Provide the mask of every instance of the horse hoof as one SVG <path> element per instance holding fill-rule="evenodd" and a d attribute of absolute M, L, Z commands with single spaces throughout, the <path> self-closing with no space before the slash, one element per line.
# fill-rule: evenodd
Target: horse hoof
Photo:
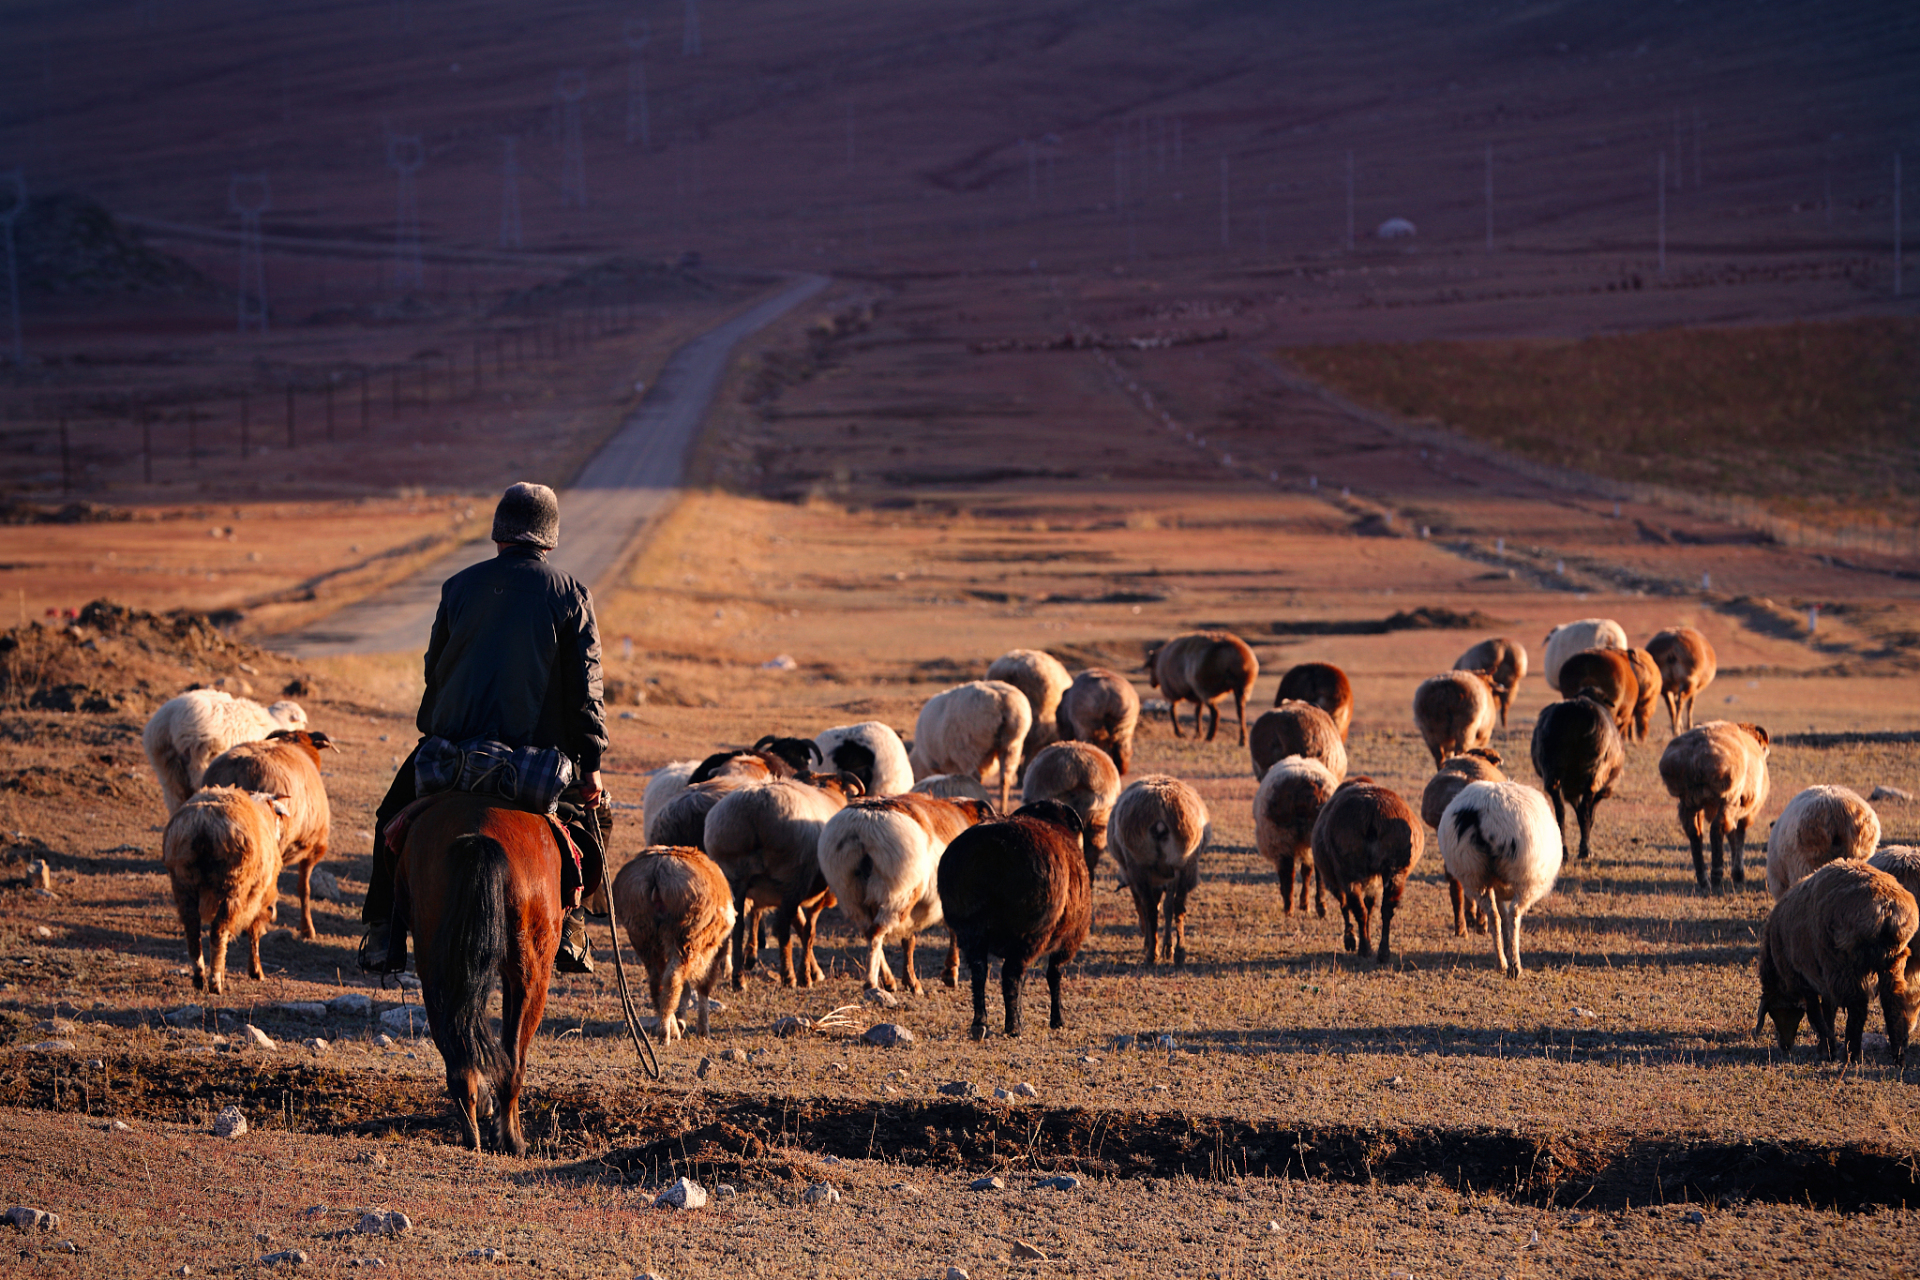
<path fill-rule="evenodd" d="M 970 1030 L 970 1038 L 976 1041 L 984 1041 L 987 1037 L 987 1030 L 984 1024 L 974 1024 Z"/>

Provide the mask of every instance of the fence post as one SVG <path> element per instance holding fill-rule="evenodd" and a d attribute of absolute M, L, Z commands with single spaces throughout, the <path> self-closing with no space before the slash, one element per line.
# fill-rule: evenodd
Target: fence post
<path fill-rule="evenodd" d="M 363 435 L 368 434 L 370 417 L 369 388 L 369 371 L 363 367 L 360 371 L 360 427 Z"/>
<path fill-rule="evenodd" d="M 241 393 L 240 406 L 240 454 L 243 461 L 250 454 L 250 394 L 244 388 Z"/>
<path fill-rule="evenodd" d="M 152 465 L 151 418 L 147 408 L 143 405 L 139 411 L 142 433 L 143 476 L 145 483 L 150 485 L 153 478 Z"/>
<path fill-rule="evenodd" d="M 326 438 L 330 444 L 335 440 L 334 428 L 334 373 L 329 371 L 324 387 L 325 403 L 325 416 Z"/>
<path fill-rule="evenodd" d="M 294 394 L 294 387 L 291 381 L 285 385 L 285 420 L 287 440 L 287 449 L 292 450 L 297 448 Z"/>
<path fill-rule="evenodd" d="M 70 493 L 72 488 L 71 481 L 68 416 L 64 409 L 59 417 L 59 430 L 62 484 L 62 494 Z"/>

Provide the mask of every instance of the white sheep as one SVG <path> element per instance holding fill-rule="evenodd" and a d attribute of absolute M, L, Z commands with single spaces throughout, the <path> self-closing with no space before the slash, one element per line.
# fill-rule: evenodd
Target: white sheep
<path fill-rule="evenodd" d="M 973 681 L 937 693 L 923 706 L 916 723 L 910 760 L 916 780 L 937 773 L 963 773 L 985 781 L 997 765 L 999 772 L 1001 812 L 1007 811 L 1013 780 L 1021 761 L 1024 741 L 1032 722 L 1032 707 L 1020 689 L 1001 681 Z"/>
<path fill-rule="evenodd" d="M 948 800 L 977 800 L 991 804 L 992 797 L 985 786 L 977 779 L 967 774 L 931 774 L 914 783 L 910 790 L 910 794 L 920 794 Z"/>
<path fill-rule="evenodd" d="M 825 729 L 815 739 L 825 766 L 831 770 L 848 772 L 859 778 L 869 797 L 897 795 L 910 791 L 914 782 L 914 773 L 905 747 L 896 731 L 880 721 L 868 721 L 862 723 Z"/>
<path fill-rule="evenodd" d="M 655 825 L 671 801 L 687 788 L 691 775 L 701 762 L 689 759 L 669 762 L 650 773 L 643 796 L 642 815 L 643 838 L 648 847 L 661 843 L 653 837 Z"/>
<path fill-rule="evenodd" d="M 1542 674 L 1551 688 L 1568 694 L 1579 690 L 1562 691 L 1558 678 L 1561 665 L 1573 655 L 1587 649 L 1610 649 L 1624 652 L 1629 646 L 1624 630 L 1615 620 L 1600 618 L 1588 618 L 1556 626 L 1545 638 Z"/>
<path fill-rule="evenodd" d="M 1565 858 L 1561 831 L 1546 797 L 1528 786 L 1510 782 L 1469 782 L 1447 807 L 1438 826 L 1439 847 L 1445 869 L 1471 898 L 1485 897 L 1499 965 L 1509 979 L 1521 976 L 1520 916 L 1552 890 Z"/>
<path fill-rule="evenodd" d="M 1056 717 L 1061 698 L 1072 682 L 1065 667 L 1053 656 L 1041 650 L 1015 649 L 994 660 L 987 670 L 986 678 L 1015 685 L 1028 698 L 1032 714 L 1032 724 L 1024 742 L 1023 759 L 1030 761 L 1044 748 L 1060 738 Z"/>
<path fill-rule="evenodd" d="M 263 739 L 276 730 L 306 728 L 307 716 L 298 703 L 282 700 L 267 707 L 219 690 L 199 689 L 177 696 L 161 706 L 148 721 L 143 732 L 143 747 L 162 789 L 169 815 L 202 784 L 207 765 L 235 744 Z"/>
<path fill-rule="evenodd" d="M 722 870 L 732 889 L 736 914 L 733 938 L 733 989 L 742 990 L 747 965 L 746 934 L 754 910 L 773 905 L 783 984 L 808 986 L 825 975 L 813 957 L 813 939 L 819 916 L 816 904 L 832 905 L 832 894 L 819 868 L 819 835 L 827 820 L 859 792 L 859 783 L 848 774 L 814 783 L 797 779 L 780 779 L 743 788 L 723 797 L 705 817 L 702 848 Z M 800 923 L 802 956 L 797 975 L 792 949 L 795 920 Z"/>
<path fill-rule="evenodd" d="M 1310 878 L 1314 883 L 1317 914 L 1323 919 L 1326 913 L 1324 887 L 1315 872 L 1311 848 L 1312 831 L 1319 813 L 1338 786 L 1339 778 L 1319 759 L 1290 755 L 1274 763 L 1258 786 L 1253 803 L 1256 851 L 1274 867 L 1283 893 L 1285 913 L 1292 914 L 1294 886 L 1297 868 L 1300 911 L 1307 909 L 1307 883 Z"/>
<path fill-rule="evenodd" d="M 1788 802 L 1769 832 L 1766 869 L 1767 888 L 1777 903 L 1793 885 L 1824 864 L 1843 859 L 1863 860 L 1872 856 L 1879 842 L 1881 828 L 1877 813 L 1861 796 L 1844 786 L 1816 785 L 1801 791 Z"/>

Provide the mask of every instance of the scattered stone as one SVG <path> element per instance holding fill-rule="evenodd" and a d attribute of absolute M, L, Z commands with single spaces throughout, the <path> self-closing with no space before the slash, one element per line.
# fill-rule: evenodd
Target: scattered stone
<path fill-rule="evenodd" d="M 1164 1093 L 1169 1092 L 1169 1086 L 1163 1083 L 1152 1085 L 1152 1091 L 1158 1093 Z"/>
<path fill-rule="evenodd" d="M 883 1008 L 890 1009 L 898 1007 L 901 1002 L 899 997 L 894 993 L 881 988 L 870 988 L 863 990 L 862 999 L 867 1002 Z"/>
<path fill-rule="evenodd" d="M 714 1065 L 713 1061 L 710 1057 L 702 1056 L 696 1068 L 696 1078 L 703 1080 L 707 1078 Z"/>
<path fill-rule="evenodd" d="M 889 1048 L 913 1044 L 916 1037 L 906 1028 L 894 1023 L 880 1023 L 871 1027 L 863 1034 L 862 1039 L 867 1044 L 885 1048 Z"/>
<path fill-rule="evenodd" d="M 367 1017 L 371 1012 L 373 1003 L 370 996 L 361 991 L 349 991 L 336 996 L 328 1000 L 325 1005 L 327 1012 L 336 1017 Z"/>
<path fill-rule="evenodd" d="M 323 1219 L 329 1214 L 326 1205 L 311 1205 L 303 1211 L 302 1216 L 311 1220 Z"/>
<path fill-rule="evenodd" d="M 975 1179 L 969 1184 L 970 1190 L 976 1191 L 1003 1190 L 1006 1184 L 1003 1179 L 998 1176 L 989 1175 Z"/>
<path fill-rule="evenodd" d="M 1270 1233 L 1279 1233 L 1281 1229 L 1280 1224 L 1275 1220 L 1270 1220 L 1267 1225 L 1267 1231 Z"/>
<path fill-rule="evenodd" d="M 1574 1016 L 1582 1020 L 1595 1020 L 1598 1016 L 1596 1012 L 1592 1010 L 1578 1005 L 1571 1006 L 1571 1011 Z"/>
<path fill-rule="evenodd" d="M 1079 1179 L 1072 1175 L 1058 1175 L 1038 1181 L 1035 1185 L 1036 1189 L 1068 1191 L 1077 1189 L 1081 1184 Z"/>
<path fill-rule="evenodd" d="M 312 896 L 328 902 L 337 903 L 342 901 L 342 891 L 336 875 L 324 869 L 317 869 L 312 872 L 310 879 L 310 887 Z"/>
<path fill-rule="evenodd" d="M 1396 1076 L 1389 1078 L 1383 1082 L 1387 1087 L 1394 1088 L 1398 1088 L 1404 1085 L 1404 1078 L 1396 1074 Z"/>
<path fill-rule="evenodd" d="M 1900 788 L 1883 785 L 1875 785 L 1868 798 L 1871 801 L 1911 802 L 1913 798 L 1912 794 Z"/>
<path fill-rule="evenodd" d="M 683 1176 L 660 1193 L 654 1200 L 654 1207 L 692 1210 L 705 1207 L 709 1199 L 707 1192 L 697 1183 Z"/>
<path fill-rule="evenodd" d="M 417 1005 L 403 1005 L 383 1012 L 379 1019 L 381 1025 L 389 1031 L 403 1036 L 412 1037 L 429 1031 L 428 1019 L 423 1008 Z"/>
<path fill-rule="evenodd" d="M 1081 1056 L 1078 1060 L 1079 1064 L 1085 1067 L 1090 1067 L 1098 1065 L 1102 1059 L 1098 1057 L 1090 1054 Z"/>
<path fill-rule="evenodd" d="M 484 1247 L 471 1250 L 463 1255 L 467 1259 L 486 1262 L 499 1262 L 507 1260 L 504 1252 L 494 1247 Z"/>
<path fill-rule="evenodd" d="M 212 1131 L 215 1136 L 222 1138 L 238 1138 L 248 1133 L 248 1123 L 243 1112 L 237 1105 L 229 1105 L 220 1111 L 213 1122 Z"/>
<path fill-rule="evenodd" d="M 940 1085 L 936 1091 L 940 1094 L 950 1096 L 966 1097 L 978 1095 L 976 1088 L 970 1081 L 956 1081 Z"/>
<path fill-rule="evenodd" d="M 183 1264 L 172 1272 L 173 1275 L 182 1276 L 190 1276 L 193 1272 L 192 1266 Z"/>
<path fill-rule="evenodd" d="M 355 1226 L 354 1231 L 360 1234 L 398 1236 L 411 1229 L 411 1221 L 405 1213 L 397 1211 L 374 1211 L 364 1212 Z"/>
<path fill-rule="evenodd" d="M 277 1049 L 277 1043 L 261 1029 L 249 1023 L 244 1026 L 244 1038 L 251 1047 L 257 1048 L 267 1051 L 273 1051 Z"/>
<path fill-rule="evenodd" d="M 315 1037 L 303 1041 L 303 1046 L 316 1056 L 320 1056 L 331 1052 L 331 1045 L 327 1040 Z"/>
<path fill-rule="evenodd" d="M 1176 1047 L 1176 1043 L 1174 1037 L 1170 1034 L 1162 1034 L 1157 1039 L 1155 1043 L 1157 1048 L 1173 1051 Z"/>
<path fill-rule="evenodd" d="M 109 1127 L 111 1132 L 131 1132 L 131 1126 L 121 1120 L 115 1119 Z"/>
<path fill-rule="evenodd" d="M 374 1035 L 371 1042 L 375 1047 L 382 1048 L 387 1048 L 392 1046 L 395 1042 L 393 1038 L 383 1033 Z"/>
<path fill-rule="evenodd" d="M 204 1008 L 197 1004 L 187 1004 L 163 1015 L 163 1020 L 172 1026 L 186 1026 L 200 1024 L 204 1018 Z"/>
<path fill-rule="evenodd" d="M 395 980 L 397 985 L 403 990 L 418 991 L 421 987 L 421 980 L 413 974 L 401 973 L 396 976 Z"/>
<path fill-rule="evenodd" d="M 970 1280 L 969 1273 L 961 1267 L 955 1266 L 949 1266 L 945 1274 L 945 1280 Z"/>
<path fill-rule="evenodd" d="M 55 1017 L 38 1022 L 34 1025 L 36 1030 L 53 1034 L 57 1036 L 71 1036 L 75 1030 L 75 1025 L 71 1020 Z"/>
<path fill-rule="evenodd" d="M 737 1197 L 737 1190 L 732 1184 L 722 1183 L 716 1186 L 713 1193 L 716 1198 L 730 1199 Z"/>
<path fill-rule="evenodd" d="M 1018 1096 L 1030 1098 L 1037 1097 L 1038 1092 L 1034 1085 L 1028 1082 L 1020 1082 L 1013 1086 L 1011 1092 Z"/>
<path fill-rule="evenodd" d="M 772 1034 L 784 1038 L 788 1038 L 808 1030 L 812 1026 L 811 1020 L 803 1016 L 786 1015 L 776 1019 L 771 1028 Z"/>
<path fill-rule="evenodd" d="M 259 1264 L 264 1267 L 273 1267 L 284 1263 L 296 1266 L 303 1265 L 308 1262 L 308 1255 L 303 1251 L 297 1250 L 286 1250 L 266 1255 L 260 1258 Z"/>
<path fill-rule="evenodd" d="M 1686 1224 L 1698 1226 L 1704 1224 L 1705 1220 L 1704 1214 L 1700 1211 L 1691 1209 L 1684 1212 L 1681 1216 L 1681 1221 Z"/>
<path fill-rule="evenodd" d="M 735 1062 L 746 1061 L 748 1054 L 741 1048 L 730 1048 L 721 1052 L 719 1057 L 722 1062 Z"/>
<path fill-rule="evenodd" d="M 826 1204 L 830 1205 L 839 1203 L 841 1198 L 839 1191 L 829 1183 L 821 1182 L 807 1188 L 802 1197 L 804 1202 L 810 1204 Z"/>
<path fill-rule="evenodd" d="M 32 1044 L 26 1047 L 32 1052 L 51 1052 L 70 1051 L 74 1049 L 75 1045 L 73 1041 L 64 1039 L 53 1039 Z"/>
<path fill-rule="evenodd" d="M 325 1019 L 329 1012 L 329 1006 L 325 1003 L 313 1001 L 286 1002 L 278 1006 L 280 1012 L 289 1016 L 311 1021 L 319 1021 Z"/>
<path fill-rule="evenodd" d="M 387 1265 L 384 1260 L 378 1257 L 364 1257 L 352 1259 L 348 1263 L 348 1267 L 367 1268 L 383 1268 Z"/>
<path fill-rule="evenodd" d="M 1129 1035 L 1119 1035 L 1112 1038 L 1112 1048 L 1117 1051 L 1132 1048 L 1136 1037 Z"/>
<path fill-rule="evenodd" d="M 820 1157 L 821 1164 L 832 1166 L 844 1163 L 842 1159 L 829 1153 Z"/>
<path fill-rule="evenodd" d="M 643 1272 L 636 1276 L 633 1280 L 664 1280 L 657 1273 L 647 1272 Z"/>
<path fill-rule="evenodd" d="M 58 1214 L 40 1209 L 17 1205 L 7 1209 L 4 1215 L 5 1220 L 16 1229 L 22 1231 L 44 1230 L 49 1231 L 58 1230 L 61 1221 Z"/>
<path fill-rule="evenodd" d="M 1005 1088 L 995 1087 L 992 1093 L 992 1097 L 996 1100 L 1010 1100 L 1012 1096 Z"/>
<path fill-rule="evenodd" d="M 54 935 L 53 930 L 45 925 L 35 927 L 34 934 L 37 938 L 44 939 L 51 939 Z"/>
<path fill-rule="evenodd" d="M 88 1060 L 85 1065 L 87 1070 L 96 1071 L 104 1069 L 104 1063 L 102 1059 L 96 1058 Z"/>
<path fill-rule="evenodd" d="M 80 1251 L 74 1240 L 68 1239 L 62 1241 L 54 1247 L 54 1251 L 59 1253 L 76 1254 Z"/>
<path fill-rule="evenodd" d="M 1040 1262 L 1047 1260 L 1048 1255 L 1036 1246 L 1023 1241 L 1016 1241 L 1013 1246 L 1012 1253 L 1015 1260 Z"/>
<path fill-rule="evenodd" d="M 919 1186 L 901 1181 L 890 1184 L 889 1190 L 904 1196 L 918 1197 L 922 1194 Z"/>
<path fill-rule="evenodd" d="M 368 1165 L 376 1169 L 384 1169 L 388 1167 L 388 1160 L 382 1152 L 376 1150 L 367 1153 L 361 1157 L 360 1162 Z"/>

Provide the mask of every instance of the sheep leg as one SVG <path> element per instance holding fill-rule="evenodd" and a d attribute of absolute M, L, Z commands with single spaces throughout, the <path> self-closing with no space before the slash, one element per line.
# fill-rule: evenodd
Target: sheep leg
<path fill-rule="evenodd" d="M 1022 1032 L 1021 1003 L 1021 981 L 1024 975 L 1025 961 L 1010 956 L 1003 959 L 1001 979 L 1005 1009 L 1005 1034 L 1010 1038 L 1018 1038 Z"/>
<path fill-rule="evenodd" d="M 1049 957 L 1047 973 L 1050 1001 L 1050 1015 L 1049 1024 L 1051 1029 L 1060 1030 L 1065 1028 L 1065 1023 L 1061 996 L 1062 964 L 1062 954 L 1057 952 Z"/>
<path fill-rule="evenodd" d="M 1577 802 L 1574 807 L 1580 833 L 1579 856 L 1582 861 L 1586 860 L 1590 854 L 1590 839 L 1594 813 L 1597 800 L 1589 794 Z M 1736 872 L 1736 880 L 1740 876 Z"/>
<path fill-rule="evenodd" d="M 793 950 L 793 937 L 796 909 L 783 903 L 774 913 L 774 931 L 777 951 L 780 958 L 780 981 L 783 986 L 792 987 L 796 985 L 796 977 Z M 808 983 L 797 983 L 803 987 Z"/>
<path fill-rule="evenodd" d="M 1159 949 L 1161 954 L 1169 958 L 1175 967 L 1184 966 L 1184 906 L 1177 901 L 1181 893 L 1177 887 L 1169 887 L 1162 900 L 1162 928 L 1163 942 Z"/>
<path fill-rule="evenodd" d="M 1403 883 L 1389 880 L 1384 887 L 1379 907 L 1380 921 L 1380 934 L 1377 961 L 1382 964 L 1389 962 L 1391 953 L 1389 940 L 1392 922 L 1401 900 Z"/>
<path fill-rule="evenodd" d="M 1560 784 L 1556 781 L 1546 787 L 1547 796 L 1552 806 L 1556 822 L 1556 830 L 1564 839 L 1565 829 L 1565 812 L 1563 795 Z"/>
<path fill-rule="evenodd" d="M 1184 736 L 1181 731 L 1178 708 L 1179 699 L 1169 695 L 1169 714 L 1173 733 L 1176 738 L 1180 738 Z M 1197 732 L 1198 713 L 1196 708 L 1196 734 Z"/>
<path fill-rule="evenodd" d="M 914 959 L 917 937 L 915 933 L 909 932 L 902 941 L 902 967 L 908 989 L 915 995 L 925 995 L 924 986 L 918 978 Z"/>
<path fill-rule="evenodd" d="M 655 963 L 650 960 L 646 967 L 650 1000 L 655 1011 L 663 1044 L 672 1042 L 671 1028 L 674 1019 L 675 1006 L 666 1000 L 666 963 Z"/>
<path fill-rule="evenodd" d="M 1156 965 L 1160 958 L 1158 930 L 1158 895 L 1152 889 L 1129 882 L 1144 944 L 1144 963 L 1150 967 Z"/>
<path fill-rule="evenodd" d="M 317 938 L 317 932 L 314 924 L 311 903 L 311 881 L 316 863 L 312 860 L 300 864 L 299 874 L 302 922 L 300 935 L 303 939 L 310 940 Z"/>
<path fill-rule="evenodd" d="M 895 978 L 884 959 L 883 931 L 876 926 L 871 932 L 868 939 L 869 951 L 865 985 L 867 989 L 877 989 L 883 987 L 889 991 L 895 988 Z"/>
<path fill-rule="evenodd" d="M 1460 882 L 1449 872 L 1446 876 L 1454 921 L 1454 933 L 1456 937 L 1465 937 L 1467 933 L 1465 919 L 1465 896 L 1464 889 Z"/>
<path fill-rule="evenodd" d="M 746 936 L 752 926 L 749 917 L 750 910 L 748 898 L 743 894 L 735 894 L 736 921 L 730 941 L 732 968 L 730 983 L 732 991 L 744 990 L 744 973 L 746 966 Z"/>
<path fill-rule="evenodd" d="M 1356 918 L 1364 922 L 1364 907 L 1357 889 L 1349 888 L 1339 896 L 1344 928 L 1343 947 L 1347 952 L 1355 952 L 1359 946 L 1356 934 Z"/>
<path fill-rule="evenodd" d="M 1296 862 L 1296 857 L 1292 852 L 1281 854 L 1277 868 L 1283 893 L 1283 908 L 1286 915 L 1291 916 L 1294 910 L 1293 903 Z M 1301 902 L 1301 910 L 1305 911 L 1305 887 L 1303 883 L 1300 890 Z"/>
<path fill-rule="evenodd" d="M 192 970 L 192 982 L 195 989 L 203 989 L 207 978 L 205 961 L 202 948 L 202 929 L 197 892 L 175 892 L 176 906 L 186 940 L 187 951 Z"/>
<path fill-rule="evenodd" d="M 1503 904 L 1496 904 L 1505 921 L 1505 942 L 1510 962 L 1506 976 L 1515 979 L 1521 977 L 1522 967 L 1520 953 L 1520 923 L 1521 917 L 1517 899 L 1509 899 Z"/>
<path fill-rule="evenodd" d="M 249 946 L 249 976 L 255 980 L 263 980 L 265 976 L 260 950 L 261 939 L 268 921 L 264 918 L 257 918 L 247 931 Z"/>
<path fill-rule="evenodd" d="M 1729 834 L 1731 877 L 1734 884 L 1739 885 L 1744 884 L 1744 844 L 1749 823 L 1747 819 L 1742 819 L 1732 829 Z"/>
<path fill-rule="evenodd" d="M 1205 706 L 1209 719 L 1208 728 L 1206 734 L 1206 741 L 1211 742 L 1216 738 L 1219 716 L 1219 708 L 1216 701 L 1207 701 Z M 1199 731 L 1199 704 L 1196 704 L 1195 731 L 1197 736 Z"/>
<path fill-rule="evenodd" d="M 669 1043 L 684 1037 L 684 1026 L 677 1017 L 684 986 L 684 967 L 675 959 L 670 957 L 665 965 L 655 996 L 656 1009 L 658 1013 L 663 1043 Z"/>
<path fill-rule="evenodd" d="M 1349 888 L 1347 895 L 1347 910 L 1351 913 L 1344 942 L 1347 950 L 1356 952 L 1361 958 L 1370 958 L 1373 954 L 1371 939 L 1371 913 L 1367 902 L 1359 888 Z"/>
<path fill-rule="evenodd" d="M 1011 793 L 1010 789 L 1015 769 L 1013 764 L 1014 748 L 1010 747 L 999 755 L 998 762 L 1001 779 L 1001 791 L 1000 812 L 1005 813 L 1010 812 L 1009 806 Z"/>
<path fill-rule="evenodd" d="M 1318 918 L 1324 919 L 1326 915 L 1326 905 L 1324 884 L 1317 865 L 1312 870 L 1316 911 Z M 1301 902 L 1302 910 L 1305 910 L 1305 890 L 1303 885 Z"/>
<path fill-rule="evenodd" d="M 1814 1029 L 1820 1050 L 1824 1058 L 1831 1060 L 1835 1054 L 1837 1046 L 1837 1037 L 1834 1023 L 1836 1010 L 1833 1002 L 1823 997 L 1809 996 L 1806 1001 L 1807 1012 Z"/>
<path fill-rule="evenodd" d="M 1244 748 L 1247 744 L 1247 733 L 1245 719 L 1246 690 L 1235 690 L 1234 695 L 1238 725 L 1238 745 Z"/>
<path fill-rule="evenodd" d="M 988 976 L 988 959 L 983 950 L 969 956 L 969 965 L 972 981 L 974 1016 L 970 1031 L 970 1037 L 977 1042 L 987 1037 L 986 1022 L 986 988 Z"/>
<path fill-rule="evenodd" d="M 1708 887 L 1708 881 L 1704 858 L 1701 811 L 1691 809 L 1683 803 L 1679 809 L 1679 822 L 1688 838 L 1698 888 L 1704 890 Z"/>
<path fill-rule="evenodd" d="M 210 939 L 212 952 L 211 968 L 207 981 L 207 990 L 213 994 L 224 994 L 227 953 L 232 935 L 231 925 L 227 920 L 219 919 L 212 926 Z"/>
<path fill-rule="evenodd" d="M 1495 948 L 1496 958 L 1503 973 L 1508 972 L 1508 962 L 1505 937 L 1505 923 L 1498 909 L 1498 904 L 1490 887 L 1482 896 Z"/>
<path fill-rule="evenodd" d="M 1856 1063 L 1862 1061 L 1862 1039 L 1867 1013 L 1868 1002 L 1865 992 L 1855 992 L 1846 1005 L 1846 1063 Z"/>
<path fill-rule="evenodd" d="M 950 989 L 957 989 L 958 983 L 959 955 L 959 947 L 956 936 L 950 932 L 950 941 L 944 969 L 943 982 Z"/>
<path fill-rule="evenodd" d="M 797 915 L 804 968 L 808 981 L 805 985 L 824 982 L 826 977 L 825 969 L 817 962 L 814 949 L 818 926 L 826 907 L 822 906 L 812 911 L 799 910 Z"/>
<path fill-rule="evenodd" d="M 1724 875 L 1724 844 L 1725 836 L 1723 827 L 1724 819 L 1722 812 L 1715 810 L 1707 819 L 1711 850 L 1711 882 L 1714 889 L 1718 890 L 1723 883 Z"/>

